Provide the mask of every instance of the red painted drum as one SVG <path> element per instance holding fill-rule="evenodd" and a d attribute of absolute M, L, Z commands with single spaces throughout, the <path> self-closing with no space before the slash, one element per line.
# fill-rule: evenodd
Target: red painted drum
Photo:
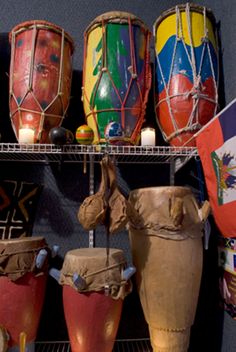
<path fill-rule="evenodd" d="M 137 270 L 136 279 L 138 290 L 144 314 L 149 327 L 151 341 L 154 352 L 187 352 L 189 344 L 190 330 L 194 321 L 200 287 L 203 259 L 202 229 L 208 203 L 200 209 L 190 189 L 183 187 L 168 186 L 170 187 L 157 187 L 143 188 L 131 191 L 129 199 L 139 214 L 138 222 L 130 222 L 129 233 L 134 264 Z"/>
<path fill-rule="evenodd" d="M 218 105 L 218 48 L 215 21 L 214 15 L 210 9 L 202 6 L 186 3 L 188 4 L 178 5 L 164 12 L 156 21 L 154 25 L 155 47 L 156 60 L 155 75 L 156 80 L 155 89 L 156 113 L 156 119 L 165 140 L 174 146 L 195 146 L 195 141 L 193 135 L 216 114 Z"/>
<path fill-rule="evenodd" d="M 4 240 L 0 240 L 0 325 L 6 332 L 10 339 L 6 342 L 8 346 L 8 351 L 20 351 L 19 343 L 22 332 L 26 337 L 26 347 L 28 352 L 34 352 L 34 342 L 36 338 L 42 308 L 44 300 L 47 277 L 48 265 L 48 247 L 43 237 L 32 237 L 30 238 Z"/>
<path fill-rule="evenodd" d="M 10 86 L 10 114 L 12 126 L 17 139 L 21 143 L 50 143 L 48 135 L 51 128 L 60 126 L 68 108 L 71 88 L 72 68 L 73 41 L 69 35 L 60 27 L 45 21 L 34 20 L 22 23 L 13 28 L 9 36 L 11 45 Z"/>
<path fill-rule="evenodd" d="M 109 256 L 105 248 L 82 248 L 69 251 L 66 255 L 60 277 L 60 282 L 63 286 L 63 295 L 64 311 L 72 352 L 111 352 L 113 348 L 120 320 L 123 304 L 123 300 L 127 294 L 131 291 L 131 284 L 122 278 L 122 273 L 126 265 L 125 259 L 122 250 L 109 248 Z"/>
<path fill-rule="evenodd" d="M 144 120 L 146 105 L 151 84 L 151 70 L 149 53 L 150 49 L 150 32 L 142 21 L 137 17 L 132 14 L 125 12 L 109 12 L 103 14 L 95 19 L 85 31 L 84 44 L 83 87 L 83 105 L 86 118 L 86 123 L 94 130 L 94 144 L 110 142 L 109 138 L 105 137 L 105 130 L 109 123 L 114 122 L 116 127 L 112 134 L 112 144 L 138 144 L 142 125 Z"/>

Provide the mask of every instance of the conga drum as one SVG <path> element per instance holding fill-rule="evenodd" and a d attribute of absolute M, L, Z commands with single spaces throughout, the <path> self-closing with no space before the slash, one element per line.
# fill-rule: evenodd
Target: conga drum
<path fill-rule="evenodd" d="M 137 270 L 136 275 L 136 282 L 145 318 L 148 324 L 153 352 L 187 352 L 189 343 L 190 329 L 194 321 L 199 292 L 202 270 L 203 258 L 202 229 L 204 217 L 190 189 L 186 187 L 168 186 L 170 187 L 154 187 L 131 190 L 129 199 L 139 214 L 139 219 L 136 223 L 130 222 L 129 227 L 129 233 L 134 264 Z"/>
<path fill-rule="evenodd" d="M 122 278 L 122 272 L 126 265 L 123 250 L 110 248 L 108 255 L 105 248 L 81 248 L 68 251 L 65 257 L 59 281 L 63 286 L 63 299 L 64 311 L 72 352 L 111 352 L 113 347 L 118 328 L 123 305 L 123 300 L 131 289 L 131 284 Z"/>
<path fill-rule="evenodd" d="M 164 12 L 156 21 L 154 25 L 155 49 L 156 62 L 155 67 L 155 89 L 156 119 L 165 140 L 174 146 L 195 146 L 193 135 L 217 113 L 218 95 L 218 48 L 215 22 L 215 18 L 211 10 L 202 6 L 186 3 L 188 4 L 178 5 Z"/>
<path fill-rule="evenodd" d="M 117 144 L 137 144 L 139 140 L 141 127 L 144 120 L 145 110 L 151 83 L 150 56 L 149 49 L 150 33 L 145 24 L 137 17 L 132 14 L 124 12 L 108 12 L 98 17 L 89 25 L 84 34 L 84 49 L 83 82 L 82 94 L 84 110 L 87 123 L 93 130 L 95 135 L 93 144 L 109 142 L 104 134 L 107 126 L 114 121 L 115 128 L 120 133 L 117 137 Z"/>
<path fill-rule="evenodd" d="M 62 123 L 68 108 L 71 88 L 72 68 L 73 40 L 62 28 L 46 21 L 35 20 L 22 23 L 13 28 L 9 35 L 9 39 L 11 43 L 11 54 L 9 94 L 10 115 L 12 126 L 18 142 L 23 143 L 49 143 L 49 139 L 48 135 L 51 128 L 60 126 Z"/>
<path fill-rule="evenodd" d="M 36 338 L 42 308 L 44 300 L 47 276 L 48 268 L 48 249 L 46 241 L 43 237 L 32 237 L 30 238 L 25 238 L 2 240 L 0 242 L 0 329 L 1 335 L 6 337 L 4 342 L 7 347 L 7 351 L 15 352 L 20 351 L 20 338 L 21 334 L 25 334 L 26 346 L 27 352 L 34 352 L 34 342 Z"/>

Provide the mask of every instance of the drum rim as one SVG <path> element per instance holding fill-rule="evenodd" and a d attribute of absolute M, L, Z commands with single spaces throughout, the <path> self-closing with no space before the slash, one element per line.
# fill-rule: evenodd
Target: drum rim
<path fill-rule="evenodd" d="M 163 12 L 162 13 L 156 20 L 153 25 L 154 35 L 155 36 L 157 28 L 164 19 L 165 19 L 172 14 L 176 13 L 175 12 L 176 7 L 178 7 L 181 13 L 182 12 L 186 9 L 186 3 L 182 3 L 184 4 L 179 4 L 175 6 L 170 8 Z M 193 11 L 202 14 L 204 7 L 206 8 L 206 15 L 211 21 L 213 25 L 213 27 L 216 23 L 216 19 L 212 9 L 205 6 L 197 4 L 193 3 L 189 3 L 189 5 L 190 9 L 194 9 L 196 11 Z"/>
<path fill-rule="evenodd" d="M 20 23 L 13 27 L 9 34 L 9 42 L 11 43 L 12 36 L 14 32 L 16 33 L 18 32 L 19 33 L 24 31 L 35 25 L 39 28 L 45 29 L 49 28 L 55 32 L 61 34 L 64 29 L 61 27 L 51 22 L 44 20 L 28 20 L 30 21 L 25 21 Z M 71 45 L 72 53 L 74 52 L 75 46 L 74 41 L 70 34 L 68 32 L 64 31 L 65 37 Z"/>
<path fill-rule="evenodd" d="M 94 252 L 97 256 L 98 255 L 100 251 L 102 254 L 106 255 L 107 248 L 105 247 L 88 247 L 84 248 L 76 248 L 69 250 L 66 254 L 65 258 L 69 259 L 68 258 L 71 254 L 72 256 L 78 253 L 78 256 L 79 254 L 81 259 L 85 254 L 87 258 L 89 253 L 93 254 L 90 258 L 92 259 L 94 256 Z M 121 249 L 113 247 L 109 247 L 109 250 L 110 254 L 113 254 L 118 252 L 122 254 L 124 254 L 124 251 Z"/>
<path fill-rule="evenodd" d="M 9 244 L 24 243 L 31 242 L 29 243 L 38 242 L 43 242 L 43 240 L 46 244 L 46 239 L 42 236 L 25 236 L 27 237 L 11 238 L 7 239 L 3 239 L 0 241 L 0 245 L 3 244 Z"/>
<path fill-rule="evenodd" d="M 154 186 L 138 188 L 134 189 L 130 191 L 130 194 L 132 194 L 136 193 L 140 191 L 152 191 L 156 190 L 161 191 L 174 190 L 178 191 L 179 190 L 183 190 L 187 192 L 192 194 L 191 188 L 187 186 L 174 186 L 168 185 L 170 186 Z"/>
<path fill-rule="evenodd" d="M 137 16 L 129 12 L 121 11 L 108 11 L 98 16 L 89 24 L 85 30 L 85 33 L 89 33 L 94 29 L 100 24 L 101 24 L 102 20 L 106 20 L 106 23 L 112 22 L 110 23 L 128 23 L 128 20 L 130 17 L 132 24 L 137 24 L 139 25 L 148 32 L 150 32 L 150 31 L 147 25 Z"/>

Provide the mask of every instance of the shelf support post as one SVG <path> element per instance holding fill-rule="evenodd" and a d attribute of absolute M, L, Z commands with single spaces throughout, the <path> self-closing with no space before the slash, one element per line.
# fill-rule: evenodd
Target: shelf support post
<path fill-rule="evenodd" d="M 175 160 L 172 160 L 170 163 L 170 182 L 169 182 L 171 186 L 174 186 L 175 182 Z"/>
<path fill-rule="evenodd" d="M 92 195 L 94 194 L 94 156 L 93 154 L 89 154 L 89 194 Z M 90 230 L 89 233 L 89 248 L 91 248 L 95 247 L 95 230 Z"/>

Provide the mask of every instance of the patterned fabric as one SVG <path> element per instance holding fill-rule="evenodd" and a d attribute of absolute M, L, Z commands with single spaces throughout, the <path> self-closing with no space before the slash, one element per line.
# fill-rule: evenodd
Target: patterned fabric
<path fill-rule="evenodd" d="M 3 239 L 31 236 L 37 206 L 40 194 L 41 194 L 42 186 L 37 184 L 22 181 L 10 180 L 4 180 L 0 182 L 0 238 Z"/>

